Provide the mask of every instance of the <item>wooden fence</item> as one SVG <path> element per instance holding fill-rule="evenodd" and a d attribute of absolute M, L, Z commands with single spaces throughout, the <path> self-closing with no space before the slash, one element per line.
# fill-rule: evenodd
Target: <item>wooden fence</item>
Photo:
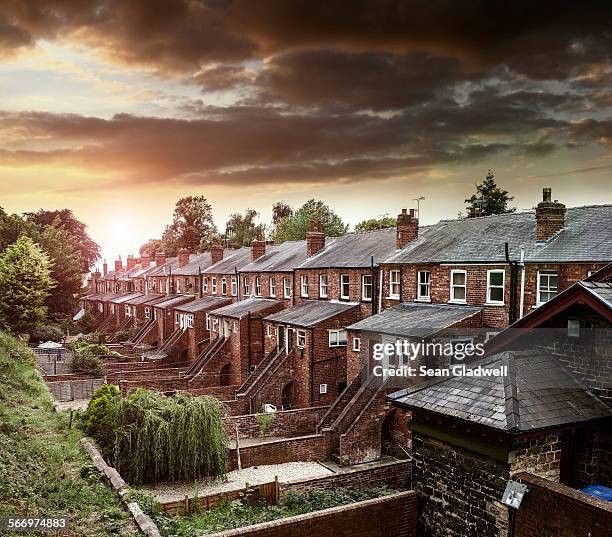
<path fill-rule="evenodd" d="M 209 510 L 224 502 L 230 502 L 235 500 L 239 500 L 244 503 L 252 504 L 264 502 L 268 505 L 278 505 L 280 497 L 280 489 L 277 475 L 274 481 L 256 485 L 251 485 L 246 483 L 244 489 L 238 489 L 200 497 L 190 498 L 187 496 L 182 500 L 170 502 L 160 503 L 160 506 L 166 515 L 188 514 L 193 511 Z"/>

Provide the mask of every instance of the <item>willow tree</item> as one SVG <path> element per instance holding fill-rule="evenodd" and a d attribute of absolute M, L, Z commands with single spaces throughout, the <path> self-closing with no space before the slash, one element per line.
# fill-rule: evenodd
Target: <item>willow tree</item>
<path fill-rule="evenodd" d="M 45 252 L 28 237 L 23 234 L 0 255 L 0 325 L 18 334 L 23 333 L 30 333 L 45 320 L 47 311 L 45 302 L 54 284 L 51 275 L 51 265 Z"/>

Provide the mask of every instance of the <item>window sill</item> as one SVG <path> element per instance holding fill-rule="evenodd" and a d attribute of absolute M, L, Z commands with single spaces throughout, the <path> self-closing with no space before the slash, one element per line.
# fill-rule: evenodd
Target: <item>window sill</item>
<path fill-rule="evenodd" d="M 400 300 L 400 297 L 398 296 L 387 296 L 386 299 L 389 300 Z"/>
<path fill-rule="evenodd" d="M 506 303 L 502 302 L 485 302 L 484 306 L 491 306 L 504 307 Z"/>
<path fill-rule="evenodd" d="M 456 304 L 463 305 L 467 304 L 467 301 L 465 300 L 449 300 L 448 303 L 451 304 Z"/>
<path fill-rule="evenodd" d="M 431 303 L 431 298 L 420 298 L 420 297 L 415 299 L 415 302 L 420 302 Z"/>

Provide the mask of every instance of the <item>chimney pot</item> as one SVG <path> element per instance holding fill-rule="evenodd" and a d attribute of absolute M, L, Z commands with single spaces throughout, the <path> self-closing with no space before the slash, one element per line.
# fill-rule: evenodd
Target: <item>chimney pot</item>
<path fill-rule="evenodd" d="M 551 200 L 552 190 L 550 187 L 546 187 L 544 188 L 543 189 L 543 202 L 550 202 Z"/>
<path fill-rule="evenodd" d="M 309 231 L 312 232 L 314 231 L 315 222 L 312 219 L 309 223 Z"/>

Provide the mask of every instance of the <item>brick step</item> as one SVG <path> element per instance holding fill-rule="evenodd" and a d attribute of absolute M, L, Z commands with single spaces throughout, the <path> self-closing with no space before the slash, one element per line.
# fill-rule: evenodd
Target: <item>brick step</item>
<path fill-rule="evenodd" d="M 283 352 L 282 350 L 276 350 L 271 352 L 258 364 L 253 372 L 249 376 L 243 384 L 238 391 L 238 395 L 245 396 L 255 383 L 257 380 L 276 358 L 279 354 Z"/>
<path fill-rule="evenodd" d="M 208 348 L 207 346 L 208 351 L 204 355 L 201 361 L 198 361 L 199 365 L 198 369 L 194 372 L 190 373 L 189 383 L 193 382 L 204 370 L 206 366 L 225 346 L 228 343 L 229 339 L 225 337 L 219 337 L 214 339 L 212 344 Z"/>

